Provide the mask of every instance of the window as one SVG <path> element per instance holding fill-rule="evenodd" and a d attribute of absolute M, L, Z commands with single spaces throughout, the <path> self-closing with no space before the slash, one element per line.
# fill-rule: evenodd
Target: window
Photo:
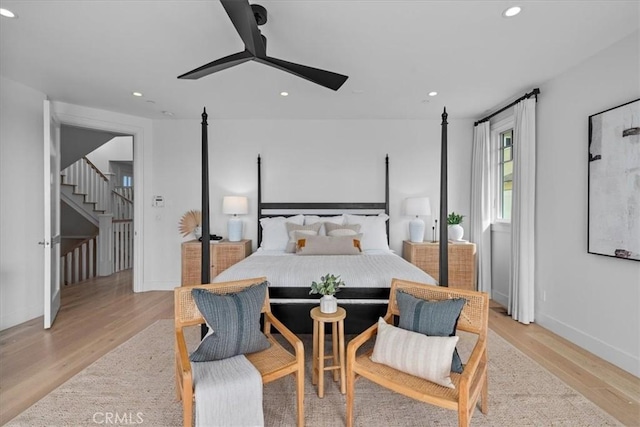
<path fill-rule="evenodd" d="M 513 130 L 514 124 L 512 115 L 491 125 L 492 167 L 492 180 L 495 195 L 493 205 L 493 223 L 507 222 L 511 222 L 512 198 L 513 164 Z"/>
<path fill-rule="evenodd" d="M 513 165 L 513 155 L 512 144 L 513 128 L 499 134 L 500 145 L 499 152 L 499 190 L 499 205 L 497 213 L 497 218 L 510 221 L 511 217 L 512 195 Z"/>
<path fill-rule="evenodd" d="M 123 181 L 122 186 L 125 187 L 131 187 L 132 185 L 132 177 L 130 176 L 125 176 L 127 175 L 123 176 Z"/>

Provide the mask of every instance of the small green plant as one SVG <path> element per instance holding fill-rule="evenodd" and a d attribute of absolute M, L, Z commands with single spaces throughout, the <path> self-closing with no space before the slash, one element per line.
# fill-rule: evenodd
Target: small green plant
<path fill-rule="evenodd" d="M 447 224 L 450 225 L 454 225 L 462 223 L 464 216 L 465 215 L 461 215 L 454 213 L 456 212 L 452 212 L 448 215 L 447 220 Z"/>
<path fill-rule="evenodd" d="M 336 276 L 332 274 L 328 274 L 321 277 L 319 282 L 313 281 L 311 285 L 311 289 L 309 294 L 334 295 L 338 291 L 340 286 L 345 286 L 345 284 L 341 279 L 340 281 L 340 276 Z"/>

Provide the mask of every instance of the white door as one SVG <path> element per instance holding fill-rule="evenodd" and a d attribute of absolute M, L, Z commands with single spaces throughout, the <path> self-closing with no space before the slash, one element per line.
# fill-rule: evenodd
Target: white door
<path fill-rule="evenodd" d="M 44 100 L 44 117 L 44 239 L 41 243 L 44 249 L 44 325 L 45 329 L 51 328 L 60 307 L 60 221 L 60 125 L 52 115 L 50 101 Z"/>

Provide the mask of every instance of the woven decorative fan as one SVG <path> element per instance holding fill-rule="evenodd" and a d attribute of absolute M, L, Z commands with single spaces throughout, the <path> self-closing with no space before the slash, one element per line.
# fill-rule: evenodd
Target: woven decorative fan
<path fill-rule="evenodd" d="M 201 211 L 197 210 L 190 210 L 183 215 L 180 221 L 179 230 L 183 237 L 185 237 L 190 234 L 193 233 L 196 227 L 201 225 Z"/>

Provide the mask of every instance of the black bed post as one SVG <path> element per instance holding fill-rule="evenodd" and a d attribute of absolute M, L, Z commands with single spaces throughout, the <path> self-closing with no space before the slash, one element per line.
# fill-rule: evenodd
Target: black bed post
<path fill-rule="evenodd" d="M 257 163 L 257 185 L 258 183 L 257 196 L 258 200 L 257 203 L 257 227 L 258 235 L 257 246 L 259 247 L 261 243 L 262 235 L 262 228 L 260 225 L 260 220 L 262 212 L 261 174 L 261 158 L 258 154 Z"/>
<path fill-rule="evenodd" d="M 439 262 L 439 286 L 448 286 L 448 240 L 447 209 L 448 211 L 447 200 L 448 196 L 447 191 L 447 115 L 445 106 L 442 116 L 441 143 L 441 156 L 440 199 L 440 229 Z"/>
<path fill-rule="evenodd" d="M 385 160 L 385 213 L 389 216 L 389 208 L 390 206 L 389 199 L 389 157 L 387 153 Z M 389 229 L 389 221 L 386 221 L 386 227 L 388 243 L 390 242 Z"/>
<path fill-rule="evenodd" d="M 208 145 L 207 116 L 205 107 L 202 114 L 202 128 L 201 132 L 202 136 L 202 247 L 201 251 L 202 255 L 201 264 L 201 283 L 206 284 L 210 283 L 210 241 L 209 196 L 208 161 Z"/>

